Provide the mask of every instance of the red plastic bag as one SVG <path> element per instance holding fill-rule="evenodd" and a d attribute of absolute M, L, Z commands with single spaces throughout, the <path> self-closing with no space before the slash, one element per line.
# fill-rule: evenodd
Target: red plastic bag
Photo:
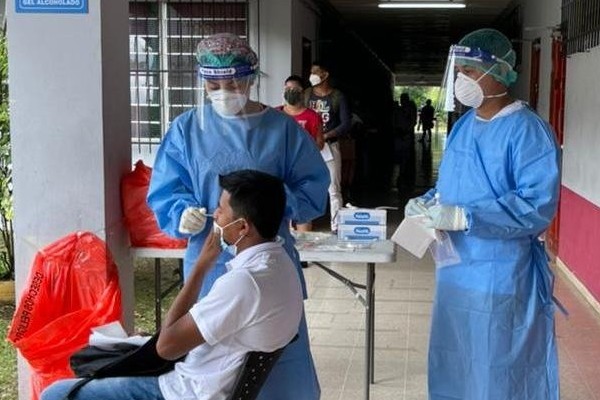
<path fill-rule="evenodd" d="M 185 248 L 188 240 L 172 238 L 161 231 L 156 220 L 155 216 L 147 204 L 146 198 L 148 191 L 152 169 L 148 167 L 140 160 L 135 164 L 135 169 L 124 176 L 121 182 L 121 189 L 122 205 L 124 216 L 125 224 L 129 232 L 131 245 L 135 247 L 152 247 L 169 249 L 178 248 Z"/>
<path fill-rule="evenodd" d="M 113 321 L 122 319 L 121 295 L 117 268 L 103 241 L 92 233 L 80 232 L 71 234 L 51 244 L 37 253 L 12 321 L 7 338 L 28 362 L 31 368 L 32 399 L 37 400 L 42 390 L 56 380 L 75 376 L 69 366 L 69 358 L 77 350 L 87 345 L 92 328 Z"/>

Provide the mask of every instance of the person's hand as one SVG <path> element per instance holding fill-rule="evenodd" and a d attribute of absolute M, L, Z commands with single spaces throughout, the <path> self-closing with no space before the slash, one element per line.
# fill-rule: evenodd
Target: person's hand
<path fill-rule="evenodd" d="M 450 206 L 437 204 L 428 208 L 425 215 L 429 217 L 430 221 L 427 225 L 431 228 L 448 231 L 463 231 L 467 229 L 467 221 L 465 212 L 462 207 L 454 206 Z"/>
<path fill-rule="evenodd" d="M 204 207 L 200 208 L 194 207 L 187 207 L 184 211 L 181 216 L 179 225 L 178 229 L 180 233 L 187 234 L 196 234 L 200 232 L 205 228 L 207 217 L 206 213 L 207 211 Z"/>
<path fill-rule="evenodd" d="M 198 260 L 198 264 L 202 264 L 206 268 L 210 268 L 214 263 L 218 257 L 221 252 L 220 241 L 220 233 L 213 231 L 208 234 L 205 241 L 200 253 Z"/>

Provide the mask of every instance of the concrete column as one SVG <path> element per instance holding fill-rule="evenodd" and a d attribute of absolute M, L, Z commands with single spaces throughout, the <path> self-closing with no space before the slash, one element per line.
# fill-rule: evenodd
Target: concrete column
<path fill-rule="evenodd" d="M 76 231 L 92 231 L 105 240 L 120 270 L 126 325 L 131 329 L 133 322 L 133 274 L 126 233 L 122 224 L 119 188 L 120 177 L 131 167 L 128 35 L 128 1 L 89 0 L 89 12 L 85 14 L 16 14 L 14 1 L 7 6 L 8 26 L 11 129 L 13 151 L 16 249 L 16 285 L 19 293 L 25 283 L 36 251 L 67 234 Z M 28 368 L 21 359 L 19 365 L 19 399 L 29 399 Z"/>

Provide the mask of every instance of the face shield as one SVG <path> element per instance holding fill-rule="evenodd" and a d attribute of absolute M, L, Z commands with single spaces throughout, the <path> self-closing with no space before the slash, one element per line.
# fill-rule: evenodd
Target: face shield
<path fill-rule="evenodd" d="M 249 100 L 251 90 L 258 72 L 258 59 L 246 41 L 232 34 L 225 33 L 211 36 L 200 42 L 197 48 L 196 55 L 199 64 L 198 68 L 197 113 L 201 129 L 207 129 L 208 123 L 223 127 L 229 124 L 235 125 L 241 123 L 260 110 L 258 103 Z"/>
<path fill-rule="evenodd" d="M 205 121 L 209 118 L 218 117 L 228 119 L 242 119 L 246 117 L 248 113 L 252 113 L 252 107 L 249 107 L 249 99 L 251 88 L 254 82 L 256 70 L 256 66 L 244 65 L 240 65 L 229 67 L 204 67 L 200 66 L 198 70 L 198 97 L 197 101 L 198 107 L 197 111 L 201 127 L 205 127 Z"/>
<path fill-rule="evenodd" d="M 457 68 L 460 66 L 469 66 L 492 76 L 499 82 L 507 86 L 516 80 L 516 75 L 511 64 L 500 57 L 498 57 L 480 48 L 456 45 L 452 45 L 450 49 L 448 58 L 441 87 L 440 100 L 437 109 L 449 112 L 455 111 L 455 85 Z"/>

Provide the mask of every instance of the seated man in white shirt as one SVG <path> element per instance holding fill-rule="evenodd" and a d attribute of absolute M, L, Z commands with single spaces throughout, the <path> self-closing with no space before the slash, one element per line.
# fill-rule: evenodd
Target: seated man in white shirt
<path fill-rule="evenodd" d="M 246 354 L 251 351 L 271 352 L 286 345 L 297 333 L 302 313 L 303 303 L 300 283 L 294 264 L 276 237 L 285 210 L 285 192 L 283 184 L 278 178 L 254 170 L 241 170 L 220 177 L 219 181 L 223 190 L 218 207 L 214 212 L 214 231 L 207 240 L 191 273 L 167 314 L 157 344 L 157 352 L 162 358 L 174 360 L 188 354 L 183 361 L 176 363 L 174 370 L 158 377 L 123 377 L 92 380 L 78 391 L 73 400 L 223 400 L 230 394 Z M 219 278 L 207 296 L 197 300 L 205 273 L 213 266 L 222 249 L 231 252 L 236 256 L 227 264 L 228 272 Z M 61 400 L 77 380 L 63 380 L 52 385 L 42 394 L 42 400 Z"/>

